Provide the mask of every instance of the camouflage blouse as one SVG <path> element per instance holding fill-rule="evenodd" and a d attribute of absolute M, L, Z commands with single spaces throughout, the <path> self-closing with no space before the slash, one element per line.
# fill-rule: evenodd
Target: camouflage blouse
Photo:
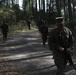
<path fill-rule="evenodd" d="M 72 32 L 66 27 L 64 27 L 63 31 L 61 31 L 57 28 L 54 28 L 54 29 L 50 31 L 49 36 L 48 43 L 50 50 L 58 50 L 59 48 L 59 46 L 66 48 L 72 48 L 74 44 L 74 39 L 72 35 Z"/>

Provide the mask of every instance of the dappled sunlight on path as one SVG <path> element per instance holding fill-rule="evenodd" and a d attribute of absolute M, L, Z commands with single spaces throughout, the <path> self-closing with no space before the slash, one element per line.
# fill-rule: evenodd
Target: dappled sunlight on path
<path fill-rule="evenodd" d="M 45 49 L 43 45 L 42 46 L 42 41 L 40 35 L 37 30 L 31 30 L 33 31 L 18 33 L 13 35 L 7 38 L 9 39 L 4 43 L 1 43 L 0 46 L 0 75 L 55 75 L 56 73 L 56 67 L 54 63 L 54 60 L 52 58 L 52 53 L 48 48 L 48 47 L 47 43 Z M 68 66 L 67 64 L 66 73 L 67 75 L 71 75 L 75 72 L 73 68 Z M 76 65 L 76 60 L 74 60 L 75 62 Z"/>

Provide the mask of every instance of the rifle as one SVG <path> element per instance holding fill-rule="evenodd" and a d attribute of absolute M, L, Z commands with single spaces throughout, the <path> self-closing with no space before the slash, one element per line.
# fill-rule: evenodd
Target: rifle
<path fill-rule="evenodd" d="M 73 66 L 73 67 L 75 70 L 76 72 L 76 68 L 74 64 L 71 56 L 71 52 L 68 50 L 66 49 L 69 48 L 69 43 L 66 37 L 66 40 L 64 37 L 63 39 L 62 33 L 58 33 L 59 35 L 59 40 L 60 46 L 64 48 L 63 55 L 64 60 L 68 60 L 71 66 Z M 72 39 L 71 38 L 71 40 L 72 40 Z"/>
<path fill-rule="evenodd" d="M 76 72 L 76 68 L 74 64 L 71 56 L 71 52 L 66 50 L 65 48 L 64 54 L 64 58 L 69 61 L 71 67 L 72 65 Z"/>

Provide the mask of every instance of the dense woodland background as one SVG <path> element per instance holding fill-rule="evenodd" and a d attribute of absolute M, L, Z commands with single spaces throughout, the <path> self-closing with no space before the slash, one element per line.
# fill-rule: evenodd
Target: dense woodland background
<path fill-rule="evenodd" d="M 31 21 L 31 26 L 32 28 L 36 28 L 36 26 L 37 22 L 40 18 L 45 20 L 46 24 L 47 25 L 49 26 L 47 27 L 52 27 L 50 26 L 55 25 L 56 21 L 55 23 L 55 18 L 58 16 L 62 16 L 64 17 L 66 26 L 70 28 L 73 32 L 74 33 L 75 33 L 76 27 L 76 0 L 21 0 L 23 1 L 21 9 L 19 6 L 19 0 L 0 0 L 0 24 L 2 23 L 2 19 L 4 19 L 9 26 L 9 33 L 10 33 L 20 30 L 27 30 L 27 20 L 30 19 Z"/>

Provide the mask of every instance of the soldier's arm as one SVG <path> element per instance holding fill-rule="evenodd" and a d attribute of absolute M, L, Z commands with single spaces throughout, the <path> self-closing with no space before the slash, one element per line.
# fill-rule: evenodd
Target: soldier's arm
<path fill-rule="evenodd" d="M 59 49 L 59 45 L 55 43 L 55 40 L 52 32 L 49 33 L 48 41 L 48 45 L 50 50 L 54 50 Z"/>
<path fill-rule="evenodd" d="M 68 39 L 69 43 L 69 48 L 72 49 L 74 48 L 74 38 L 71 31 L 69 31 L 69 41 Z"/>

